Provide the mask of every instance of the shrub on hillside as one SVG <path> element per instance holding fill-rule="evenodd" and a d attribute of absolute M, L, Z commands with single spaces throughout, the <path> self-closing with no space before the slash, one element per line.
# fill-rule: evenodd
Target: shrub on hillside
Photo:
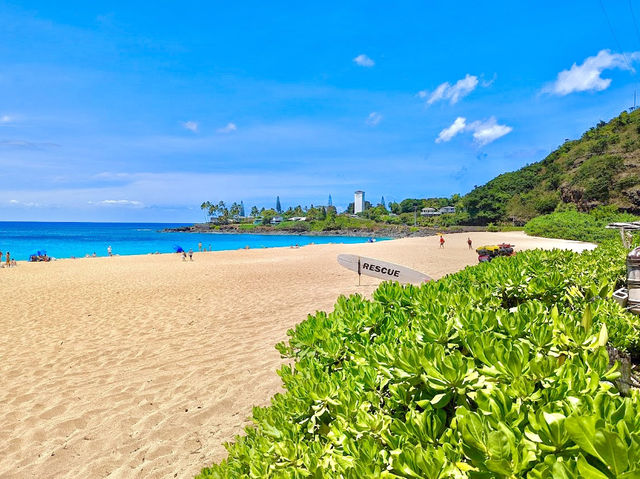
<path fill-rule="evenodd" d="M 635 221 L 639 218 L 629 214 L 618 213 L 615 207 L 608 206 L 596 208 L 591 213 L 582 213 L 575 211 L 563 211 L 537 217 L 532 219 L 525 225 L 524 230 L 529 235 L 536 236 L 593 242 L 598 243 L 615 237 L 619 233 L 615 230 L 604 229 L 607 223 L 625 221 Z"/>

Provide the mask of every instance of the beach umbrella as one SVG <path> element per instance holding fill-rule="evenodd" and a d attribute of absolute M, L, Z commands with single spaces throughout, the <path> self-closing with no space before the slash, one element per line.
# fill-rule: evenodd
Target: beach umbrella
<path fill-rule="evenodd" d="M 174 245 L 174 248 L 173 248 L 176 253 L 180 253 L 185 251 L 184 250 L 181 246 L 177 245 Z"/>

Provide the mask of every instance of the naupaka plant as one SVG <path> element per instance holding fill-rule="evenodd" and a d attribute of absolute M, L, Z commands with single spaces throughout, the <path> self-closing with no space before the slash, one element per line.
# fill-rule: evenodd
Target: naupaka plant
<path fill-rule="evenodd" d="M 608 355 L 613 350 L 638 358 L 640 351 L 640 321 L 613 301 L 610 294 L 623 283 L 625 272 L 624 251 L 614 244 L 604 244 L 593 251 L 577 254 L 565 251 L 528 251 L 473 267 L 421 286 L 382 283 L 369 300 L 358 295 L 339 298 L 332 313 L 317 312 L 288 332 L 289 340 L 276 347 L 291 362 L 280 369 L 284 392 L 273 397 L 270 407 L 253 409 L 253 425 L 227 447 L 229 454 L 221 463 L 202 470 L 200 478 L 577 478 L 640 478 L 640 396 L 637 390 L 620 390 L 620 365 Z"/>

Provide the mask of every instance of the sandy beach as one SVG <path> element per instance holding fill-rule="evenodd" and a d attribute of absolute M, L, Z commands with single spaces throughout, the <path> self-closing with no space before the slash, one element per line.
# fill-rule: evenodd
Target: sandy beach
<path fill-rule="evenodd" d="M 273 345 L 286 338 L 286 331 L 315 310 L 330 310 L 339 294 L 371 294 L 380 280 L 364 277 L 358 287 L 357 275 L 339 266 L 335 256 L 340 253 L 355 253 L 395 262 L 424 272 L 436 278 L 477 263 L 477 255 L 465 243 L 469 235 L 475 246 L 512 241 L 518 250 L 537 247 L 583 249 L 593 245 L 569 241 L 533 238 L 517 233 L 447 234 L 445 248 L 440 250 L 437 237 L 410 238 L 366 244 L 341 245 L 336 244 L 286 248 L 195 253 L 193 262 L 184 262 L 175 254 L 102 258 L 67 259 L 49 263 L 21 263 L 15 268 L 0 270 L 0 304 L 2 308 L 0 346 L 0 478 L 63 477 L 157 478 L 192 477 L 202 468 L 225 457 L 223 443 L 242 431 L 254 405 L 266 405 L 281 385 L 276 371 L 282 361 Z"/>

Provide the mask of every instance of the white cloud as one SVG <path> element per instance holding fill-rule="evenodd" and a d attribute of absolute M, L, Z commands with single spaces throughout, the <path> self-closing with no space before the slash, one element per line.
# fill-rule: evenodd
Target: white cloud
<path fill-rule="evenodd" d="M 364 67 L 372 67 L 376 64 L 375 63 L 371 58 L 364 54 L 361 54 L 356 57 L 352 60 L 358 65 Z"/>
<path fill-rule="evenodd" d="M 450 141 L 451 139 L 459 133 L 465 130 L 466 126 L 466 119 L 463 117 L 457 117 L 453 124 L 446 128 L 442 130 L 435 141 L 437 143 Z"/>
<path fill-rule="evenodd" d="M 612 53 L 609 50 L 601 50 L 597 55 L 586 58 L 581 65 L 573 64 L 569 70 L 565 70 L 558 73 L 557 80 L 543 88 L 545 92 L 563 96 L 574 92 L 587 91 L 600 91 L 604 90 L 610 86 L 612 80 L 609 78 L 602 78 L 601 75 L 604 70 L 619 68 L 625 70 L 632 70 L 625 59 L 624 54 Z M 634 52 L 626 56 L 631 62 L 640 58 L 640 52 Z"/>
<path fill-rule="evenodd" d="M 231 122 L 225 126 L 217 130 L 218 133 L 229 133 L 233 132 L 237 130 L 237 125 Z"/>
<path fill-rule="evenodd" d="M 368 116 L 366 120 L 366 124 L 371 126 L 375 126 L 379 124 L 383 117 L 380 113 L 376 112 L 371 112 Z"/>
<path fill-rule="evenodd" d="M 0 116 L 0 124 L 5 124 L 10 123 L 14 121 L 14 118 L 10 116 L 5 114 Z"/>
<path fill-rule="evenodd" d="M 465 117 L 457 117 L 453 124 L 441 131 L 435 141 L 436 143 L 447 142 L 460 133 L 465 132 L 472 132 L 475 143 L 480 146 L 484 146 L 509 133 L 514 129 L 510 126 L 498 124 L 495 117 L 491 117 L 487 120 L 483 121 L 477 121 L 467 124 Z"/>
<path fill-rule="evenodd" d="M 192 121 L 185 121 L 187 122 L 183 122 L 182 124 L 184 128 L 193 132 L 198 132 L 199 126 L 198 122 Z"/>
<path fill-rule="evenodd" d="M 441 100 L 449 100 L 450 104 L 455 104 L 462 98 L 466 96 L 476 88 L 478 84 L 478 76 L 466 74 L 464 78 L 459 80 L 452 86 L 448 81 L 441 84 L 430 94 L 425 90 L 418 92 L 418 97 L 425 99 L 428 95 L 427 104 L 430 105 Z"/>
<path fill-rule="evenodd" d="M 120 200 L 103 200 L 96 203 L 89 201 L 89 204 L 96 204 L 106 206 L 123 206 L 142 207 L 145 205 L 139 201 L 122 199 Z"/>
<path fill-rule="evenodd" d="M 40 204 L 35 202 L 26 202 L 13 199 L 12 199 L 7 202 L 12 206 L 23 207 L 33 208 L 31 207 L 36 207 L 36 208 L 40 206 Z"/>
<path fill-rule="evenodd" d="M 468 126 L 468 130 L 473 131 L 473 137 L 476 143 L 481 146 L 488 144 L 509 133 L 514 129 L 510 126 L 498 124 L 495 117 L 492 117 L 485 121 L 478 121 L 474 122 Z"/>

